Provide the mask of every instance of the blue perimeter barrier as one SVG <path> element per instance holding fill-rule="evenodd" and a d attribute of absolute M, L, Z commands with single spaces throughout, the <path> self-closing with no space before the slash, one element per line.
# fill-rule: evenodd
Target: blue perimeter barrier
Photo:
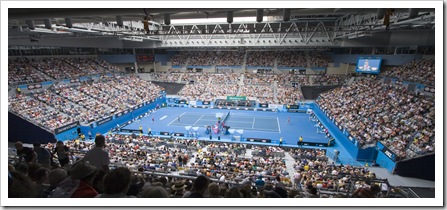
<path fill-rule="evenodd" d="M 390 153 L 387 156 L 382 150 L 387 147 L 380 142 L 378 142 L 377 145 L 377 147 L 379 151 L 378 153 L 376 162 L 380 164 L 381 167 L 386 168 L 392 174 L 396 165 L 396 162 L 395 162 L 391 159 L 394 154 Z"/>
<path fill-rule="evenodd" d="M 366 161 L 371 161 L 375 159 L 376 154 L 376 148 L 374 147 L 363 149 L 358 148 L 333 122 L 329 119 L 315 103 L 313 103 L 309 106 L 311 106 L 314 113 L 325 127 L 326 127 L 331 135 L 340 142 L 343 146 L 350 154 L 353 157 L 357 160 Z"/>
<path fill-rule="evenodd" d="M 121 125 L 147 112 L 152 109 L 156 108 L 158 104 L 161 107 L 163 103 L 166 103 L 166 97 L 160 97 L 153 102 L 145 105 L 132 111 L 126 111 L 116 114 L 112 116 L 98 121 L 93 123 L 89 126 L 80 126 L 82 132 L 88 139 L 88 131 L 91 131 L 93 138 L 97 132 L 98 133 L 104 134 L 113 128 L 115 128 L 117 124 Z M 72 131 L 76 131 L 77 127 L 68 130 L 63 132 L 59 134 L 55 135 L 56 139 L 63 141 L 78 138 L 77 132 Z"/>

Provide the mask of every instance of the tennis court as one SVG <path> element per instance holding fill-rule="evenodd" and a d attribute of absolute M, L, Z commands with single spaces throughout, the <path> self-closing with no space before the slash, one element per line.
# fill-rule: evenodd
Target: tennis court
<path fill-rule="evenodd" d="M 186 127 L 198 127 L 197 132 L 199 139 L 204 138 L 209 139 L 210 135 L 206 133 L 206 126 L 216 125 L 217 121 L 217 115 L 221 115 L 224 120 L 225 125 L 230 126 L 230 129 L 240 130 L 244 131 L 242 135 L 245 138 L 249 137 L 254 138 L 267 138 L 275 141 L 283 137 L 285 144 L 292 145 L 296 145 L 300 136 L 304 137 L 304 142 L 320 143 L 323 144 L 328 142 L 323 134 L 318 134 L 314 122 L 310 121 L 307 113 L 294 113 L 282 112 L 278 113 L 272 112 L 216 109 L 204 109 L 184 108 L 170 107 L 161 109 L 136 121 L 129 122 L 121 129 L 125 132 L 139 132 L 140 125 L 146 136 L 149 128 L 151 129 L 153 134 L 157 135 L 161 132 L 176 133 L 186 133 L 191 131 Z M 227 134 L 219 133 L 222 139 L 227 139 L 231 138 L 231 134 Z M 290 123 L 287 122 L 290 117 Z M 217 135 L 213 132 L 212 135 Z"/>
<path fill-rule="evenodd" d="M 243 116 L 232 113 L 230 115 L 229 112 L 225 113 L 208 114 L 192 113 L 184 112 L 175 119 L 168 124 L 170 126 L 196 126 L 201 127 L 209 125 L 215 125 L 217 121 L 217 116 L 222 116 L 225 125 L 229 126 L 233 129 L 256 130 L 261 131 L 276 132 L 280 132 L 280 129 L 278 117 L 274 117 L 262 116 L 263 117 L 255 116 Z"/>

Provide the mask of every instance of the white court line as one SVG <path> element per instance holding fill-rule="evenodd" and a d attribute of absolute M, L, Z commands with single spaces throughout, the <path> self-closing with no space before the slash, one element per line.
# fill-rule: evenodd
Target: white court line
<path fill-rule="evenodd" d="M 176 118 L 167 125 L 169 125 L 173 124 L 174 121 L 178 121 L 178 119 Z M 184 111 L 183 113 L 178 116 L 182 117 L 185 113 Z M 178 125 L 178 124 L 177 123 L 177 125 Z"/>
<path fill-rule="evenodd" d="M 233 115 L 233 114 L 230 116 L 237 118 L 253 118 L 253 117 L 261 119 L 273 119 L 276 117 L 271 116 L 273 117 L 265 116 L 251 116 L 237 115 Z"/>
<path fill-rule="evenodd" d="M 201 117 L 202 119 L 204 115 L 203 115 L 192 125 L 196 125 L 201 119 Z"/>
<path fill-rule="evenodd" d="M 234 127 L 234 129 L 244 129 L 252 131 L 253 130 L 257 132 L 259 131 L 260 132 L 271 132 L 275 133 L 279 132 L 277 130 L 267 129 L 252 129 L 248 127 Z"/>
<path fill-rule="evenodd" d="M 257 117 L 254 117 L 252 123 L 252 129 L 254 129 L 254 125 L 256 118 Z"/>
<path fill-rule="evenodd" d="M 168 116 L 166 115 L 164 116 L 159 119 L 160 121 L 166 118 Z"/>
<path fill-rule="evenodd" d="M 279 133 L 281 133 L 280 127 L 279 118 L 277 116 L 277 120 Z"/>
<path fill-rule="evenodd" d="M 251 122 L 243 121 L 225 121 L 228 123 L 249 123 Z"/>

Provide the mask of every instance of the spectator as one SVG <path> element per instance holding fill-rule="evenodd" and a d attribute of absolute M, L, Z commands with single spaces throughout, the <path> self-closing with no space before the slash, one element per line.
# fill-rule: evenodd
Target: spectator
<path fill-rule="evenodd" d="M 205 196 L 203 196 L 208 187 L 208 186 L 210 182 L 208 178 L 205 176 L 201 175 L 199 176 L 198 176 L 194 182 L 192 190 L 192 193 L 187 197 L 190 198 L 202 198 Z"/>
<path fill-rule="evenodd" d="M 105 138 L 103 135 L 99 135 L 95 137 L 95 148 L 94 148 L 88 152 L 87 153 L 84 157 L 84 160 L 87 161 L 94 166 L 100 170 L 105 171 L 103 172 L 107 173 L 109 172 L 109 168 L 110 160 L 109 155 L 105 150 L 104 152 L 105 142 Z"/>
<path fill-rule="evenodd" d="M 98 172 L 96 167 L 90 164 L 84 160 L 80 160 L 72 165 L 69 171 L 70 177 L 61 182 L 57 188 L 50 194 L 49 198 L 92 198 L 98 195 L 97 191 L 93 187 L 93 181 L 96 176 Z"/>
<path fill-rule="evenodd" d="M 219 195 L 220 191 L 219 185 L 215 183 L 210 183 L 208 187 L 208 194 L 210 194 L 206 197 L 211 198 L 223 198 L 223 197 Z"/>
<path fill-rule="evenodd" d="M 169 197 L 168 193 L 165 188 L 164 188 L 160 186 L 156 186 L 154 187 L 149 187 L 142 191 L 141 196 L 143 198 L 167 198 Z"/>
<path fill-rule="evenodd" d="M 36 151 L 37 157 L 37 162 L 48 169 L 52 168 L 51 167 L 51 154 L 46 148 L 42 148 L 40 143 L 35 143 L 33 144 L 34 148 L 35 153 Z"/>
<path fill-rule="evenodd" d="M 48 180 L 49 186 L 45 188 L 43 193 L 42 196 L 43 197 L 48 197 L 53 190 L 64 180 L 67 178 L 67 173 L 64 169 L 60 168 L 58 168 L 50 171 L 48 175 Z"/>
<path fill-rule="evenodd" d="M 34 181 L 34 183 L 36 187 L 37 192 L 37 196 L 38 198 L 45 197 L 45 190 L 47 186 L 48 185 L 44 184 L 47 180 L 49 175 L 49 169 L 44 167 L 41 167 L 35 171 L 33 175 Z"/>
<path fill-rule="evenodd" d="M 16 142 L 15 143 L 15 147 L 17 151 L 17 157 L 18 155 L 19 159 L 28 163 L 32 163 L 37 161 L 37 156 L 36 152 L 32 149 L 28 147 L 24 147 L 22 142 L 18 141 Z"/>
<path fill-rule="evenodd" d="M 98 195 L 97 197 L 102 198 L 131 198 L 135 196 L 127 196 L 127 193 L 130 187 L 131 183 L 131 173 L 129 169 L 124 167 L 120 167 L 114 169 L 107 174 L 105 175 L 104 182 L 104 193 Z"/>
<path fill-rule="evenodd" d="M 172 194 L 170 197 L 171 198 L 182 198 L 183 196 L 184 191 L 187 186 L 183 182 L 179 181 L 177 182 L 171 186 L 171 190 Z"/>
<path fill-rule="evenodd" d="M 7 173 L 9 173 L 8 184 L 8 197 L 11 198 L 34 198 L 39 195 L 38 194 L 37 190 L 34 184 L 30 178 L 24 174 L 18 171 L 14 170 L 11 170 Z"/>
<path fill-rule="evenodd" d="M 374 198 L 374 194 L 370 188 L 360 188 L 358 189 L 353 193 L 351 197 L 354 198 Z"/>
<path fill-rule="evenodd" d="M 61 167 L 63 167 L 69 163 L 69 158 L 70 154 L 69 149 L 67 146 L 66 147 L 62 141 L 58 141 L 56 144 L 56 146 L 54 149 L 53 155 L 56 154 Z"/>
<path fill-rule="evenodd" d="M 243 198 L 243 196 L 239 189 L 240 188 L 235 187 L 231 187 L 227 192 L 225 197 L 228 198 Z"/>
<path fill-rule="evenodd" d="M 258 176 L 258 178 L 255 182 L 255 184 L 258 189 L 262 189 L 264 187 L 265 183 L 265 180 L 264 182 L 263 178 L 262 175 Z"/>

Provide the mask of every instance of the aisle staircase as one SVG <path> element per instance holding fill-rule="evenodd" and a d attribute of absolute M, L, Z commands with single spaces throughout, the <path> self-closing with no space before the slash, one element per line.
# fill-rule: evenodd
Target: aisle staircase
<path fill-rule="evenodd" d="M 295 162 L 295 159 L 291 156 L 289 152 L 285 152 L 285 154 L 284 161 L 286 165 L 287 171 L 289 174 L 291 178 L 292 178 L 296 171 L 295 170 L 293 166 Z"/>
<path fill-rule="evenodd" d="M 243 59 L 242 69 L 246 70 L 246 65 L 248 53 L 247 50 L 244 55 L 244 61 Z"/>
<path fill-rule="evenodd" d="M 244 157 L 248 158 L 252 158 L 253 157 L 252 152 L 254 150 L 250 149 L 246 149 L 246 153 L 245 153 Z"/>
<path fill-rule="evenodd" d="M 277 102 L 278 102 L 277 95 L 277 81 L 274 81 L 273 84 L 272 88 L 273 88 L 274 101 Z"/>

